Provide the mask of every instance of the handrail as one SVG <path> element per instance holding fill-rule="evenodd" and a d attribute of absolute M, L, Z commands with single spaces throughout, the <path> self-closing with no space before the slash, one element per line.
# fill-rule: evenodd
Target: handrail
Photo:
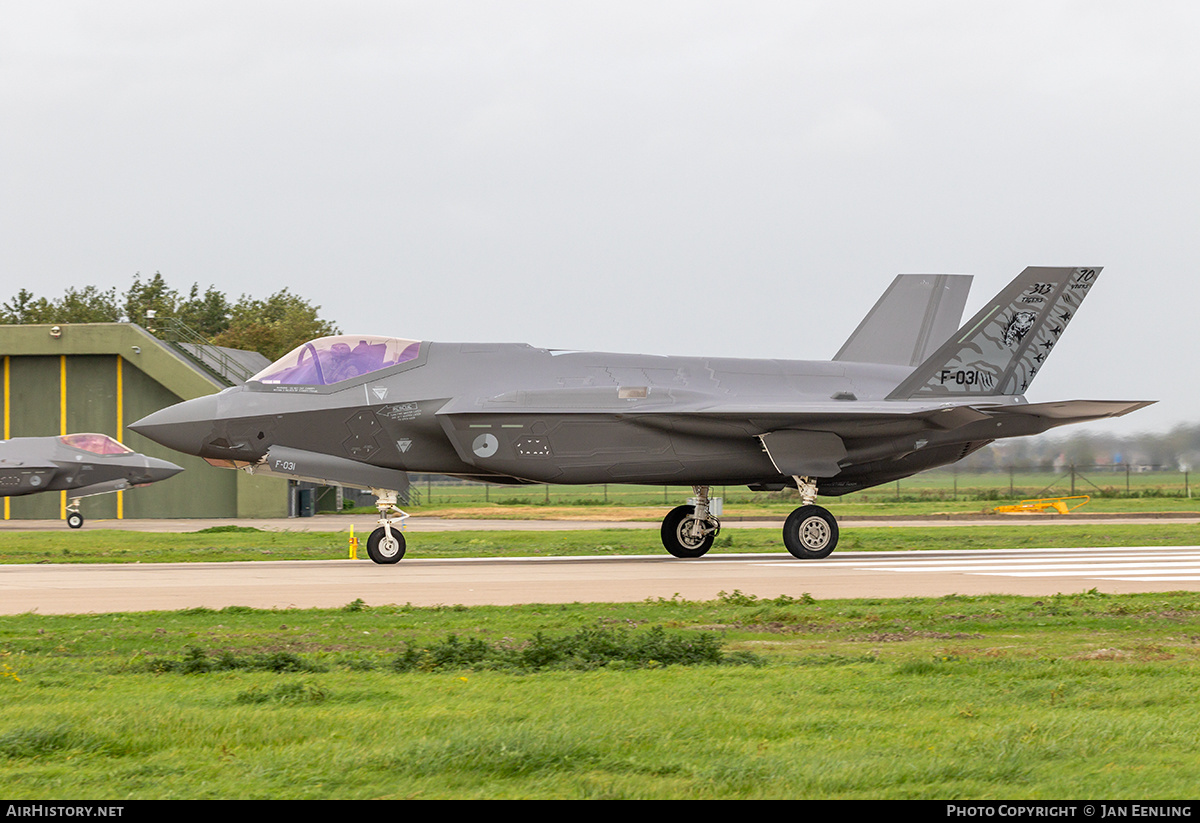
<path fill-rule="evenodd" d="M 231 385 L 237 382 L 245 383 L 255 373 L 231 357 L 224 351 L 176 318 L 167 318 L 163 321 L 163 328 L 158 330 L 158 336 L 168 342 L 174 343 L 177 349 L 210 371 L 215 373 Z M 184 344 L 195 347 L 195 351 L 189 349 Z"/>

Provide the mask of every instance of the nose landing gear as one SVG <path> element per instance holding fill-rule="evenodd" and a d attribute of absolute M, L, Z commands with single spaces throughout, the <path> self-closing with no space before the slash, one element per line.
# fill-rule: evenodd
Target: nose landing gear
<path fill-rule="evenodd" d="M 66 522 L 69 528 L 74 529 L 80 529 L 84 524 L 84 518 L 80 511 L 80 498 L 71 498 L 66 508 L 67 515 Z"/>
<path fill-rule="evenodd" d="M 388 490 L 372 489 L 372 493 L 376 496 L 380 517 L 378 521 L 380 527 L 373 531 L 367 542 L 367 552 L 371 560 L 378 564 L 394 564 L 403 558 L 406 550 L 406 543 L 403 533 L 397 527 L 410 515 L 398 508 L 396 504 L 397 492 Z"/>

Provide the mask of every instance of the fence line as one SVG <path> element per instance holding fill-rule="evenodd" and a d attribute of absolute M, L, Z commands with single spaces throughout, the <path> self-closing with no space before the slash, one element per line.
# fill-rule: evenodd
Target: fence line
<path fill-rule="evenodd" d="M 928 500 L 1006 500 L 1086 494 L 1103 497 L 1191 497 L 1190 472 L 1153 467 L 1069 465 L 1055 467 L 1015 466 L 998 469 L 969 469 L 952 467 L 933 470 L 845 496 L 846 501 Z M 692 495 L 689 487 L 611 484 L 571 485 L 495 485 L 431 475 L 411 475 L 411 505 L 490 503 L 537 505 L 623 505 L 666 506 L 683 502 Z M 716 486 L 709 493 L 728 502 L 762 502 L 773 497 L 795 496 L 795 489 L 779 493 L 752 492 L 744 486 Z"/>

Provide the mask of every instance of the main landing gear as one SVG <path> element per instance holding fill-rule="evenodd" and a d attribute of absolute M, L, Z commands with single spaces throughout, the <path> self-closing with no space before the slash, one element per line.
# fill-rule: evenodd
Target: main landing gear
<path fill-rule="evenodd" d="M 838 524 L 832 514 L 823 507 L 814 504 L 817 493 L 817 483 L 812 477 L 795 477 L 803 505 L 793 511 L 786 519 L 783 530 L 783 542 L 790 554 L 799 559 L 821 559 L 830 555 L 836 547 L 839 536 Z M 678 558 L 699 558 L 708 552 L 720 530 L 720 522 L 709 511 L 709 486 L 693 486 L 697 503 L 677 507 L 669 512 L 663 521 L 661 529 L 662 542 L 669 553 Z"/>
<path fill-rule="evenodd" d="M 783 536 L 785 547 L 797 559 L 823 559 L 833 552 L 838 542 L 839 530 L 835 519 L 831 513 L 822 507 L 813 504 L 817 493 L 817 486 L 813 477 L 795 477 L 803 505 L 792 512 L 785 521 Z"/>
<path fill-rule="evenodd" d="M 686 505 L 677 507 L 667 514 L 662 524 L 661 533 L 662 542 L 669 553 L 678 558 L 697 558 L 703 556 L 711 547 L 720 529 L 719 521 L 709 513 L 709 486 L 693 486 L 697 502 L 694 506 Z"/>
<path fill-rule="evenodd" d="M 377 498 L 377 508 L 380 514 L 379 523 L 380 527 L 373 531 L 367 542 L 367 552 L 371 560 L 378 564 L 394 564 L 404 557 L 406 549 L 405 539 L 398 527 L 409 515 L 398 508 L 396 504 L 397 492 L 372 488 L 372 492 Z"/>

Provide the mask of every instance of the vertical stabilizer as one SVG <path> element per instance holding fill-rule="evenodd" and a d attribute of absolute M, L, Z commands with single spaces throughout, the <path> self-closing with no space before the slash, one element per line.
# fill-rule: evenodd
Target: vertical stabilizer
<path fill-rule="evenodd" d="M 909 366 L 916 366 L 921 363 L 958 328 L 972 280 L 971 275 L 898 275 L 835 356 L 833 360 Z"/>
<path fill-rule="evenodd" d="M 1026 269 L 926 360 L 889 395 L 888 399 L 937 396 L 998 396 L 1023 394 L 1057 342 L 1098 276 L 1101 268 L 1031 267 Z"/>

